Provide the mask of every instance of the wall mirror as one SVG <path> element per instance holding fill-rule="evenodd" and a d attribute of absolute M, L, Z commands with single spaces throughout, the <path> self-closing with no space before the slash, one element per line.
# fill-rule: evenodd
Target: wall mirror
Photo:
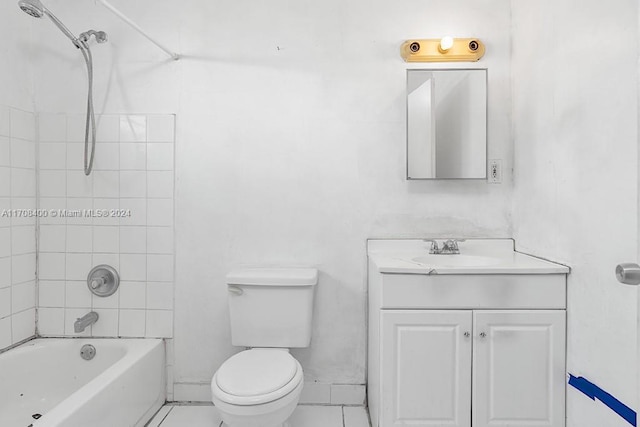
<path fill-rule="evenodd" d="M 487 69 L 456 69 L 422 70 L 408 70 L 407 79 L 407 179 L 486 179 L 487 175 Z"/>

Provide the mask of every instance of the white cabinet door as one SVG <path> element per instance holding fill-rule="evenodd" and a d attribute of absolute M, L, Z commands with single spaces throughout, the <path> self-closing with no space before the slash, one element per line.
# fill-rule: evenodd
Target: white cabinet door
<path fill-rule="evenodd" d="M 565 425 L 565 312 L 558 310 L 540 310 L 530 311 L 474 311 L 473 390 L 473 427 L 501 426 L 536 427 L 561 427 Z"/>
<path fill-rule="evenodd" d="M 471 418 L 471 389 L 472 311 L 406 311 L 383 310 L 381 314 L 381 378 L 380 427 L 410 426 L 414 427 L 431 426 L 470 427 Z"/>

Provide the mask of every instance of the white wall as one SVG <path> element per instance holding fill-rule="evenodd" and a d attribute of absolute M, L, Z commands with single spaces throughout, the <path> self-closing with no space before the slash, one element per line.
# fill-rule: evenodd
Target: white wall
<path fill-rule="evenodd" d="M 405 182 L 405 64 L 398 55 L 401 42 L 409 37 L 477 36 L 487 44 L 487 53 L 480 66 L 489 68 L 490 105 L 489 158 L 503 158 L 506 171 L 510 169 L 510 16 L 508 0 L 474 1 L 408 1 L 401 4 L 381 1 L 278 1 L 266 2 L 150 0 L 114 3 L 155 36 L 185 56 L 176 63 L 91 1 L 51 0 L 47 5 L 76 33 L 91 28 L 108 31 L 110 43 L 94 47 L 96 67 L 96 104 L 102 113 L 177 113 L 176 170 L 175 382 L 208 384 L 215 369 L 236 350 L 230 344 L 224 275 L 239 265 L 314 265 L 320 269 L 312 348 L 294 351 L 304 366 L 307 381 L 361 384 L 365 382 L 365 242 L 368 237 L 431 236 L 510 236 L 509 200 L 510 184 L 491 185 L 481 182 Z M 79 113 L 84 109 L 85 81 L 81 56 L 53 26 L 43 21 L 38 26 L 36 105 L 39 111 Z"/>
<path fill-rule="evenodd" d="M 22 13 L 18 7 L 16 2 L 8 1 L 0 3 L 0 53 L 3 59 L 3 65 L 0 69 L 0 105 L 3 105 L 26 111 L 34 111 L 34 83 L 33 79 L 34 73 L 32 56 L 36 50 L 33 32 L 33 19 Z"/>
<path fill-rule="evenodd" d="M 12 216 L 12 211 L 34 209 L 36 205 L 35 153 L 36 125 L 33 109 L 33 66 L 30 60 L 33 46 L 32 23 L 30 19 L 15 19 L 16 3 L 4 1 L 0 6 L 0 49 L 3 65 L 0 69 L 0 152 L 0 350 L 29 338 L 35 334 L 35 307 L 36 247 L 35 218 Z"/>
<path fill-rule="evenodd" d="M 513 1 L 513 68 L 515 151 L 514 233 L 518 249 L 570 264 L 568 304 L 568 372 L 586 377 L 634 408 L 637 402 L 636 379 L 636 289 L 618 284 L 613 273 L 616 263 L 636 261 L 638 220 L 637 197 L 638 145 L 637 98 L 638 18 L 636 1 L 616 0 L 611 2 L 566 0 L 560 2 L 544 0 L 535 2 Z M 568 388 L 568 426 L 624 426 L 628 424 L 609 409 Z"/>

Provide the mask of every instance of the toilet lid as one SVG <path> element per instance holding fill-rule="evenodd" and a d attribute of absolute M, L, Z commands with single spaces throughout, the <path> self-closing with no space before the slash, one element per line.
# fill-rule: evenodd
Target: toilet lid
<path fill-rule="evenodd" d="M 228 359 L 219 369 L 216 376 L 216 383 L 221 390 L 231 395 L 243 397 L 250 397 L 264 395 L 279 390 L 292 381 L 297 372 L 298 366 L 295 360 L 287 351 L 276 349 L 254 349 L 241 352 Z"/>

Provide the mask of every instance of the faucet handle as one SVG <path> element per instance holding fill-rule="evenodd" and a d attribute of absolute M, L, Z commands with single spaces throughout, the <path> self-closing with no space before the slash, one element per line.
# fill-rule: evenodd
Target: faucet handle
<path fill-rule="evenodd" d="M 434 239 L 424 239 L 422 240 L 426 243 L 431 243 L 430 250 L 429 254 L 436 254 L 440 253 L 440 249 L 439 249 L 437 241 Z"/>
<path fill-rule="evenodd" d="M 466 240 L 462 239 L 448 239 L 443 245 L 442 251 L 445 251 L 452 254 L 460 254 L 458 244 L 459 242 L 463 242 Z"/>
<path fill-rule="evenodd" d="M 106 281 L 104 277 L 95 277 L 91 282 L 90 287 L 93 289 L 97 289 L 103 286 L 106 282 Z"/>

